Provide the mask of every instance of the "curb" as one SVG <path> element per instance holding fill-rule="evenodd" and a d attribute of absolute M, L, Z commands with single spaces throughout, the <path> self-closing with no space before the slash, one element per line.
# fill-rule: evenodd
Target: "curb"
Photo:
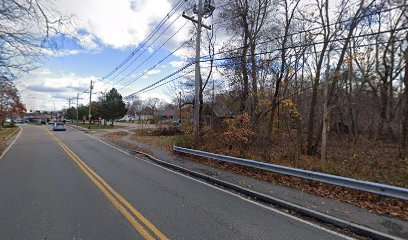
<path fill-rule="evenodd" d="M 278 206 L 289 210 L 294 211 L 304 216 L 310 217 L 324 223 L 330 224 L 334 226 L 342 228 L 347 229 L 355 233 L 374 239 L 403 239 L 401 238 L 377 231 L 373 229 L 357 224 L 346 221 L 323 213 L 306 208 L 296 204 L 284 201 L 280 199 L 257 192 L 222 180 L 217 179 L 213 177 L 187 169 L 158 159 L 150 155 L 140 151 L 131 150 L 131 154 L 139 154 L 143 155 L 156 163 L 161 165 L 190 175 L 207 181 L 236 191 L 245 194 L 258 200 Z"/>
<path fill-rule="evenodd" d="M 65 125 L 67 126 L 86 133 L 92 133 L 96 131 L 89 130 L 89 129 L 74 125 Z"/>

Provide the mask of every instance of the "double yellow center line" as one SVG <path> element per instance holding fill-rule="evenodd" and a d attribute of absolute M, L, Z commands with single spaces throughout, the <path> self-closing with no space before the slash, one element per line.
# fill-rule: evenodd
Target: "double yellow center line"
<path fill-rule="evenodd" d="M 118 193 L 102 178 L 96 173 L 83 161 L 71 150 L 59 139 L 53 134 L 47 130 L 47 132 L 58 144 L 69 156 L 76 164 L 85 174 L 101 191 L 107 198 L 116 208 L 130 223 L 136 231 L 146 239 L 156 239 L 152 235 L 156 235 L 158 239 L 167 240 L 168 238 L 162 233 L 148 220 L 138 211 L 125 199 Z M 150 231 L 146 230 L 146 226 Z"/>

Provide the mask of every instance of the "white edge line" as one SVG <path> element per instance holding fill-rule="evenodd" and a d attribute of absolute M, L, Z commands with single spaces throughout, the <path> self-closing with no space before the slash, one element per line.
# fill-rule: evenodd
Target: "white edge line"
<path fill-rule="evenodd" d="M 8 151 L 16 141 L 19 137 L 21 134 L 23 130 L 23 128 L 19 127 L 18 127 L 20 130 L 16 137 L 15 138 L 11 143 L 3 152 L 0 157 L 0 161 Z"/>
<path fill-rule="evenodd" d="M 231 192 L 208 183 L 203 181 L 189 176 L 176 171 L 165 167 L 151 161 L 136 157 L 123 150 L 104 141 L 98 138 L 80 131 L 82 133 L 89 137 L 94 139 L 119 151 L 127 155 L 145 162 L 156 166 L 189 179 L 200 183 L 226 193 L 239 198 L 243 200 L 277 213 L 301 222 L 305 224 L 309 225 L 321 230 L 343 238 L 349 240 L 356 239 L 351 237 L 342 234 L 323 227 L 319 225 L 309 222 L 297 217 L 292 215 L 270 207 L 257 202 L 246 198 L 238 194 Z"/>

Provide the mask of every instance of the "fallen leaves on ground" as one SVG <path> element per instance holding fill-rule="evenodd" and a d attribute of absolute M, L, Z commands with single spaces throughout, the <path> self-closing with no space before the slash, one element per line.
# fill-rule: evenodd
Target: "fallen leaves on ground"
<path fill-rule="evenodd" d="M 204 158 L 182 155 L 183 159 L 186 159 L 207 165 L 216 168 L 246 176 L 256 179 L 277 184 L 288 186 L 305 192 L 324 197 L 352 204 L 380 214 L 387 214 L 391 216 L 398 217 L 408 221 L 408 201 L 400 200 L 369 193 L 359 191 L 305 179 L 254 169 L 248 167 L 222 162 L 215 160 Z M 151 154 L 151 152 L 147 150 L 128 143 L 121 140 L 121 137 L 125 136 L 129 133 L 117 132 L 104 135 L 109 139 L 129 149 L 143 151 Z M 163 149 L 164 150 L 169 151 L 168 145 L 160 144 L 152 144 L 154 145 Z M 150 139 L 145 143 L 150 144 L 153 139 Z"/>

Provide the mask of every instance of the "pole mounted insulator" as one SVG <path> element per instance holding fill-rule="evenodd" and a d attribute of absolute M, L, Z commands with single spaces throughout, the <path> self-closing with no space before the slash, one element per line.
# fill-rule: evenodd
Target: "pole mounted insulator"
<path fill-rule="evenodd" d="M 202 8 L 202 15 L 205 19 L 206 18 L 210 17 L 213 13 L 214 9 L 215 11 L 215 6 L 213 5 L 211 0 L 205 0 L 205 1 Z M 199 10 L 197 4 L 194 4 L 193 11 L 194 14 L 199 14 Z"/>

